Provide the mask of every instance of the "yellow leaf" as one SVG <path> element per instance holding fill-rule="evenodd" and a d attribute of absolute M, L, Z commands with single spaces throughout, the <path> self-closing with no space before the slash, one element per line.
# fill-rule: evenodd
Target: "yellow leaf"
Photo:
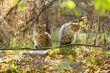
<path fill-rule="evenodd" d="M 11 7 L 15 6 L 17 4 L 18 0 L 10 0 Z"/>
<path fill-rule="evenodd" d="M 71 55 L 69 55 L 68 58 L 71 62 L 73 60 L 73 56 Z"/>
<path fill-rule="evenodd" d="M 27 8 L 26 7 L 27 2 L 25 1 L 21 1 L 18 6 L 18 11 L 23 11 Z"/>
<path fill-rule="evenodd" d="M 74 1 L 70 0 L 68 0 L 66 6 L 67 4 L 67 7 L 71 9 L 75 8 L 75 4 Z"/>
<path fill-rule="evenodd" d="M 97 23 L 94 23 L 92 26 L 95 28 L 97 25 Z"/>
<path fill-rule="evenodd" d="M 83 25 L 83 21 L 82 21 L 79 23 L 81 27 Z"/>

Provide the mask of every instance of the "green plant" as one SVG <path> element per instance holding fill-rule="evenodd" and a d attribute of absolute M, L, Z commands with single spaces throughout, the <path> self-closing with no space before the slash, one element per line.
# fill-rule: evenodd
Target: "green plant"
<path fill-rule="evenodd" d="M 59 41 L 58 40 L 59 38 L 58 31 L 54 31 L 51 35 L 52 39 L 52 42 L 56 44 L 58 44 Z"/>

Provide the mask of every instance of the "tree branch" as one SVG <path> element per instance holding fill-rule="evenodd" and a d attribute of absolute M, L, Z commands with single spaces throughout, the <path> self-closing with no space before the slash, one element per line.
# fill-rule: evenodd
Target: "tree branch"
<path fill-rule="evenodd" d="M 4 49 L 6 48 L 0 48 L 0 50 L 43 50 L 54 49 L 58 48 L 67 47 L 80 46 L 92 47 L 96 47 L 103 48 L 107 46 L 109 46 L 110 46 L 110 45 L 106 45 L 106 46 L 103 45 L 96 45 L 84 44 L 66 44 L 68 45 L 64 45 L 52 47 L 42 47 L 42 49 L 37 49 L 33 48 L 35 49 L 29 48 L 10 48 Z"/>
<path fill-rule="evenodd" d="M 28 22 L 34 21 L 31 23 L 31 27 L 35 22 L 36 21 L 38 21 L 38 19 L 41 14 L 45 9 L 49 7 L 56 1 L 58 0 L 54 0 L 52 1 L 47 5 L 42 8 L 37 15 L 37 17 L 34 17 L 30 19 L 30 20 L 25 23 L 28 24 L 30 23 Z"/>
<path fill-rule="evenodd" d="M 14 8 L 16 8 L 21 0 L 19 0 L 16 5 L 11 8 L 7 13 L 4 17 L 3 15 L 3 19 L 4 19 L 11 13 Z"/>
<path fill-rule="evenodd" d="M 31 18 L 31 19 L 26 22 L 26 24 L 30 27 L 32 27 L 34 23 L 40 21 L 38 19 L 39 17 L 45 9 L 50 7 L 55 1 L 56 1 L 58 0 L 54 0 L 52 1 L 47 5 L 46 6 L 44 5 L 43 7 L 36 16 Z M 24 32 L 29 28 L 26 28 L 22 31 Z M 29 26 L 28 24 L 32 21 L 32 22 Z"/>

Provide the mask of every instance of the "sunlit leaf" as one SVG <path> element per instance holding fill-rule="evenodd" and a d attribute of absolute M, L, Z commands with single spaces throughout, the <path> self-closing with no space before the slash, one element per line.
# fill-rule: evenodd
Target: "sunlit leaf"
<path fill-rule="evenodd" d="M 63 8 L 64 8 L 66 4 L 67 3 L 63 2 L 61 4 L 60 2 L 60 7 Z"/>
<path fill-rule="evenodd" d="M 15 6 L 17 4 L 18 0 L 10 0 L 11 7 Z"/>
<path fill-rule="evenodd" d="M 106 51 L 105 54 L 110 55 L 110 51 Z"/>
<path fill-rule="evenodd" d="M 56 66 L 58 70 L 62 70 L 63 68 L 62 63 L 58 63 Z"/>
<path fill-rule="evenodd" d="M 91 26 L 93 26 L 93 28 L 97 27 L 97 23 L 95 23 Z"/>
<path fill-rule="evenodd" d="M 18 11 L 24 11 L 26 8 L 26 1 L 21 1 L 18 6 Z"/>
<path fill-rule="evenodd" d="M 82 21 L 80 21 L 79 25 L 80 23 L 80 26 L 83 26 L 84 22 Z"/>
<path fill-rule="evenodd" d="M 79 8 L 75 8 L 74 10 L 74 14 L 78 16 L 82 15 L 81 14 L 81 10 Z"/>
<path fill-rule="evenodd" d="M 72 9 L 76 6 L 75 5 L 74 1 L 70 0 L 66 0 L 60 3 L 60 7 L 64 8 L 65 7 Z"/>
<path fill-rule="evenodd" d="M 110 0 L 94 0 L 94 4 L 95 8 L 100 14 L 104 14 L 106 12 L 104 11 L 110 10 Z"/>
<path fill-rule="evenodd" d="M 73 60 L 73 56 L 71 55 L 69 55 L 68 58 L 71 62 Z"/>
<path fill-rule="evenodd" d="M 66 4 L 68 8 L 73 9 L 75 7 L 75 3 L 71 0 L 68 0 Z"/>

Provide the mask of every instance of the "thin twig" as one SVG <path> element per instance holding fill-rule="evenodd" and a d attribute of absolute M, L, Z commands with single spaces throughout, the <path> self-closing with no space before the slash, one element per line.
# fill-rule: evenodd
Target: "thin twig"
<path fill-rule="evenodd" d="M 33 48 L 35 49 L 29 48 L 13 48 L 15 49 L 11 48 L 5 48 L 7 49 L 3 48 L 0 48 L 0 50 L 43 50 L 54 49 L 59 48 L 73 46 L 71 47 L 76 46 L 83 46 L 92 47 L 96 47 L 103 48 L 107 46 L 101 45 L 96 45 L 84 44 L 66 44 L 68 45 L 64 45 L 52 47 L 42 47 L 42 49 L 37 49 Z M 109 46 L 109 45 L 108 44 L 108 46 Z"/>

